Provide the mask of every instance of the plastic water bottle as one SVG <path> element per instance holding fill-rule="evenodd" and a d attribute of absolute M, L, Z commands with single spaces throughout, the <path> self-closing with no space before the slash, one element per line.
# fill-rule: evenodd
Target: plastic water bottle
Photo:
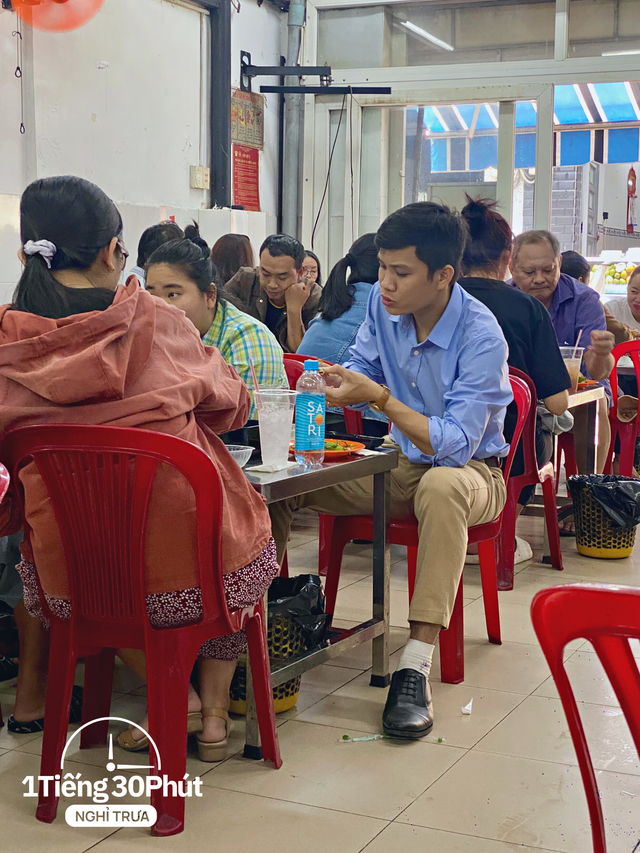
<path fill-rule="evenodd" d="M 307 467 L 315 467 L 321 465 L 324 459 L 324 451 L 326 408 L 326 385 L 325 381 L 319 372 L 319 362 L 315 360 L 305 360 L 304 365 L 304 371 L 298 380 L 296 387 L 297 392 L 295 412 L 295 457 L 297 462 Z"/>

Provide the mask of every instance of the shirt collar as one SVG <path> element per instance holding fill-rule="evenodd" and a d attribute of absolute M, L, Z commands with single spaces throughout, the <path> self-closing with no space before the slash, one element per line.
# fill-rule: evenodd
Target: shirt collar
<path fill-rule="evenodd" d="M 208 346 L 218 346 L 222 336 L 225 324 L 225 313 L 226 307 L 224 301 L 218 300 L 216 313 L 212 325 L 202 339 L 203 343 Z"/>
<path fill-rule="evenodd" d="M 448 304 L 440 318 L 425 341 L 418 346 L 423 346 L 429 342 L 443 349 L 448 349 L 462 313 L 463 298 L 463 288 L 456 282 L 453 286 Z M 404 331 L 415 338 L 415 327 L 413 315 L 388 315 L 389 320 L 396 323 L 400 322 Z"/>

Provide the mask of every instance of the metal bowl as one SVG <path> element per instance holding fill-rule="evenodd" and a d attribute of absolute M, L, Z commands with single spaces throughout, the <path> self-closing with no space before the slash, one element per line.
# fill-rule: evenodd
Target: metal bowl
<path fill-rule="evenodd" d="M 242 468 L 247 464 L 255 448 L 249 446 L 235 445 L 227 445 L 227 449 L 239 466 Z"/>

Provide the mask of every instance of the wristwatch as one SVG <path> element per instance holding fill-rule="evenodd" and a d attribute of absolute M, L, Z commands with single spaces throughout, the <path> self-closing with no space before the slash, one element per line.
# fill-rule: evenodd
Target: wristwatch
<path fill-rule="evenodd" d="M 375 402 L 370 402 L 369 407 L 374 411 L 378 413 L 383 413 L 386 405 L 391 395 L 391 391 L 387 386 L 383 385 L 383 392 L 379 399 Z"/>

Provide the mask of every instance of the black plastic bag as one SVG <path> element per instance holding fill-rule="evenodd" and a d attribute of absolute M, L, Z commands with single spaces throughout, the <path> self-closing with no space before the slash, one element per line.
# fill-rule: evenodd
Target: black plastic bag
<path fill-rule="evenodd" d="M 268 592 L 268 615 L 286 615 L 301 628 L 307 650 L 324 644 L 331 616 L 325 613 L 325 598 L 319 576 L 307 574 L 289 578 L 277 577 L 272 583 Z"/>
<path fill-rule="evenodd" d="M 614 523 L 614 526 L 631 529 L 640 523 L 640 480 L 616 475 L 596 474 L 571 476 L 568 480 L 568 488 L 574 501 L 582 489 L 586 487 L 593 498 L 602 508 Z"/>

